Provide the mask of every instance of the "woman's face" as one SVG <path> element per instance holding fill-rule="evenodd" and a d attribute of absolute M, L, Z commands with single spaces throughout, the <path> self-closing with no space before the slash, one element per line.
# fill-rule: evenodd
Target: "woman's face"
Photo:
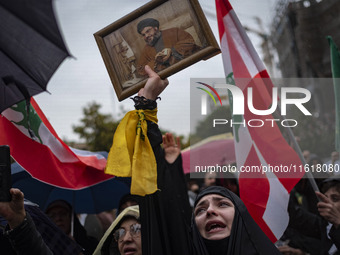
<path fill-rule="evenodd" d="M 195 221 L 199 231 L 202 237 L 209 240 L 220 240 L 229 236 L 231 232 L 232 223 L 234 218 L 235 210 L 234 205 L 231 200 L 227 198 L 217 194 L 210 194 L 203 197 L 198 203 L 195 208 L 194 213 Z"/>
<path fill-rule="evenodd" d="M 136 221 L 138 220 L 132 219 L 127 219 L 121 223 L 120 229 L 123 229 L 125 233 L 124 234 L 121 239 L 121 240 L 118 241 L 118 248 L 121 255 L 141 255 L 142 253 L 141 234 L 140 230 L 136 232 L 132 232 L 131 227 L 133 225 L 139 222 Z"/>
<path fill-rule="evenodd" d="M 71 231 L 71 212 L 67 209 L 63 207 L 59 206 L 55 206 L 48 210 L 47 214 L 51 219 L 65 234 L 69 235 Z"/>

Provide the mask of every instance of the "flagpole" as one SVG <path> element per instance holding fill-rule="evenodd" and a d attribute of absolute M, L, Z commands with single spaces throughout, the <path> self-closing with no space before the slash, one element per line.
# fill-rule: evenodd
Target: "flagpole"
<path fill-rule="evenodd" d="M 340 152 L 340 120 L 339 116 L 340 112 L 340 63 L 340 53 L 338 49 L 331 36 L 327 36 L 326 38 L 327 38 L 330 48 L 331 67 L 333 80 L 334 93 L 335 97 L 335 118 L 336 116 L 335 123 L 335 147 L 336 151 Z"/>
<path fill-rule="evenodd" d="M 307 163 L 304 157 L 303 156 L 301 149 L 297 142 L 295 137 L 290 127 L 288 126 L 286 130 L 288 130 L 288 135 L 290 139 L 293 143 L 294 148 L 298 155 L 305 169 L 305 166 Z M 319 193 L 319 189 L 311 172 L 309 171 L 305 171 L 305 173 L 314 191 L 318 191 Z M 277 111 L 275 115 L 278 115 L 280 119 L 285 120 L 287 119 L 283 116 L 284 115 L 278 114 Z M 277 109 L 281 109 L 280 108 L 279 104 Z M 319 201 L 319 198 L 318 199 Z"/>

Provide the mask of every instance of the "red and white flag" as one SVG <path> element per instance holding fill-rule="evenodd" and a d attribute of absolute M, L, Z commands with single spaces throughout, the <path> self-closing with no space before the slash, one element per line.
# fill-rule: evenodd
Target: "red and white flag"
<path fill-rule="evenodd" d="M 10 145 L 11 156 L 25 169 L 35 178 L 41 181 L 58 187 L 72 189 L 81 189 L 98 183 L 114 177 L 104 173 L 106 162 L 106 158 L 100 154 L 87 151 L 79 150 L 68 147 L 59 137 L 33 98 L 31 100 L 29 119 L 29 126 L 28 123 L 26 105 L 25 101 L 21 102 L 2 112 L 0 116 L 0 145 Z M 28 126 L 34 133 L 33 139 L 29 133 Z"/>
<path fill-rule="evenodd" d="M 291 171 L 289 176 L 283 170 L 276 173 L 263 172 L 253 173 L 240 172 L 239 180 L 240 195 L 251 215 L 268 237 L 274 242 L 281 237 L 288 224 L 289 218 L 287 210 L 290 191 L 304 174 L 299 168 L 301 162 L 296 152 L 291 148 L 283 137 L 275 121 L 261 127 L 253 127 L 247 124 L 249 120 L 258 119 L 264 120 L 274 118 L 270 115 L 262 116 L 254 115 L 245 104 L 244 115 L 239 115 L 237 122 L 245 124 L 234 125 L 235 149 L 238 169 L 265 169 L 269 169 L 270 166 Z M 273 85 L 270 81 L 269 76 L 264 66 L 228 0 L 216 0 L 216 8 L 223 62 L 226 77 L 235 81 L 235 85 L 241 89 L 247 103 L 247 89 L 252 86 L 253 94 L 253 104 L 256 109 L 263 110 L 268 109 L 272 103 L 271 93 Z"/>

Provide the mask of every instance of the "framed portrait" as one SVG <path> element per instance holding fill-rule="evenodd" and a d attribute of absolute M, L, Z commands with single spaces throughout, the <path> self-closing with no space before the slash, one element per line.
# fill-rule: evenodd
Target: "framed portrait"
<path fill-rule="evenodd" d="M 203 12 L 197 0 L 153 0 L 104 28 L 94 34 L 97 44 L 119 101 L 121 101 L 138 92 L 145 84 L 148 77 L 147 76 L 144 69 L 145 65 L 149 65 L 163 79 L 201 60 L 206 60 L 213 56 L 220 53 L 219 47 Z"/>

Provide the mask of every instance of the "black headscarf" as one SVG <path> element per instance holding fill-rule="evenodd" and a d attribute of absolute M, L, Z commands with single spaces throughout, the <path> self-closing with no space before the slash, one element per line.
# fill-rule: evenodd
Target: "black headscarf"
<path fill-rule="evenodd" d="M 223 247 L 216 252 L 208 253 L 205 243 L 199 233 L 191 215 L 191 211 L 182 165 L 182 159 L 180 155 L 175 162 L 171 164 L 167 163 L 164 157 L 164 152 L 160 146 L 162 140 L 162 136 L 156 124 L 152 122 L 148 122 L 148 137 L 152 146 L 157 162 L 157 182 L 159 190 L 155 193 L 141 198 L 139 202 L 140 208 L 140 217 L 142 228 L 142 244 L 143 254 L 150 255 L 212 255 L 216 254 L 221 255 L 247 255 L 251 254 L 270 255 L 277 255 L 281 254 L 256 224 L 249 214 L 244 204 L 236 195 L 224 188 L 220 187 L 215 187 L 204 190 L 199 195 L 196 201 L 208 194 L 215 193 L 229 198 L 235 204 L 235 215 L 226 253 L 219 253 Z M 219 249 L 218 243 L 225 247 L 225 242 L 221 241 L 216 241 L 211 245 Z"/>
<path fill-rule="evenodd" d="M 253 255 L 251 254 L 270 255 L 281 254 L 269 239 L 251 217 L 244 204 L 240 198 L 230 191 L 223 187 L 217 186 L 211 186 L 199 193 L 196 199 L 194 206 L 195 207 L 202 197 L 211 194 L 218 194 L 231 200 L 235 208 L 235 212 L 231 232 L 229 237 L 225 239 L 216 241 L 204 240 L 200 234 L 196 225 L 194 215 L 193 213 L 192 220 L 193 244 L 198 255 L 216 255 L 214 254 L 223 255 Z M 225 249 L 227 251 L 222 253 L 221 249 Z M 216 242 L 216 246 L 210 244 Z M 214 248 L 207 248 L 212 247 Z"/>

